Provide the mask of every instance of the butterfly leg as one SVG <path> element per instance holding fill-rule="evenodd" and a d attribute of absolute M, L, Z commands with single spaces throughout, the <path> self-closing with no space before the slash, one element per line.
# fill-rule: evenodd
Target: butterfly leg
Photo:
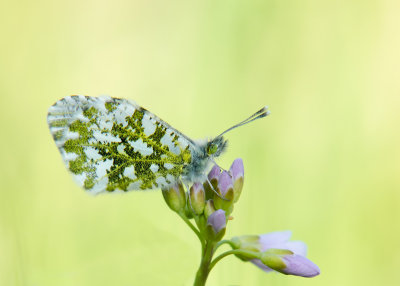
<path fill-rule="evenodd" d="M 216 191 L 211 183 L 207 177 L 207 181 L 213 191 L 217 196 L 223 200 L 228 201 L 227 199 L 223 197 Z"/>

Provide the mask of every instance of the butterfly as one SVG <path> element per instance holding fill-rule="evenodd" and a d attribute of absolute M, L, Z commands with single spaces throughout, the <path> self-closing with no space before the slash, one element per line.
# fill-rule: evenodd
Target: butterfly
<path fill-rule="evenodd" d="M 207 178 L 206 173 L 215 159 L 227 149 L 227 140 L 222 136 L 228 131 L 257 119 L 267 116 L 269 112 L 266 106 L 245 120 L 233 126 L 211 140 L 192 140 L 149 111 L 129 100 L 109 97 L 93 97 L 78 95 L 63 97 L 49 108 L 47 118 L 50 131 L 66 166 L 72 174 L 79 185 L 89 192 L 94 194 L 106 191 L 112 192 L 118 190 L 127 191 L 166 188 L 180 181 L 185 183 L 204 182 Z"/>

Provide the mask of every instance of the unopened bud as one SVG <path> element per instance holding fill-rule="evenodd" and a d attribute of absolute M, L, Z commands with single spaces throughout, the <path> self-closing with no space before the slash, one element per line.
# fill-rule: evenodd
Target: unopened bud
<path fill-rule="evenodd" d="M 286 267 L 286 265 L 281 257 L 286 254 L 290 255 L 294 253 L 288 250 L 270 249 L 269 250 L 263 253 L 262 254 L 260 258 L 261 262 L 265 265 L 279 272 Z M 280 253 L 278 252 L 281 251 Z"/>
<path fill-rule="evenodd" d="M 229 171 L 232 176 L 233 184 L 234 198 L 234 202 L 236 203 L 240 197 L 243 186 L 244 180 L 244 171 L 243 162 L 241 158 L 237 158 L 232 164 Z"/>
<path fill-rule="evenodd" d="M 218 183 L 219 197 L 216 193 L 214 197 L 215 207 L 218 209 L 222 209 L 226 211 L 228 215 L 232 213 L 233 209 L 233 203 L 234 195 L 232 179 L 228 172 L 227 171 L 223 171 L 220 176 L 219 179 Z"/>
<path fill-rule="evenodd" d="M 225 233 L 226 227 L 226 220 L 225 211 L 218 209 L 208 217 L 207 222 L 207 234 L 208 238 L 212 240 L 217 241 L 221 240 Z"/>
<path fill-rule="evenodd" d="M 201 215 L 203 212 L 205 205 L 205 193 L 203 185 L 199 183 L 194 183 L 192 187 L 190 189 L 190 201 L 191 207 L 193 211 L 196 215 Z"/>
<path fill-rule="evenodd" d="M 184 210 L 185 209 L 186 201 L 185 192 L 182 184 L 179 183 L 174 185 L 167 189 L 162 189 L 162 193 L 165 200 L 167 204 L 172 210 L 176 212 L 180 212 Z"/>
<path fill-rule="evenodd" d="M 220 175 L 221 171 L 218 165 L 214 165 L 214 166 L 211 170 L 208 175 L 208 180 L 210 181 L 214 188 L 216 188 L 218 184 L 218 179 Z"/>

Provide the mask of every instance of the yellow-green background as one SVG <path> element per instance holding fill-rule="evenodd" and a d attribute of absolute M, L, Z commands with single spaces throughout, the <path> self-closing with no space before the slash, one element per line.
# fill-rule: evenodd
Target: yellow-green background
<path fill-rule="evenodd" d="M 70 94 L 107 95 L 135 100 L 192 138 L 212 137 L 266 104 L 270 105 L 271 116 L 228 134 L 230 149 L 218 162 L 227 169 L 235 157 L 243 158 L 245 166 L 245 184 L 241 199 L 235 207 L 234 219 L 228 226 L 227 237 L 289 229 L 293 231 L 293 238 L 305 241 L 309 247 L 309 257 L 321 267 L 321 276 L 311 279 L 263 273 L 253 266 L 230 257 L 217 266 L 209 278 L 209 285 L 399 285 L 400 249 L 400 3 L 395 0 L 332 0 L 276 1 L 267 0 L 77 1 L 2 1 L 0 7 L 0 285 L 46 285 L 69 286 L 92 285 L 190 285 L 199 262 L 199 245 L 194 235 L 166 206 L 159 191 L 130 193 L 122 195 L 89 196 L 76 186 L 64 166 L 46 125 L 47 108 L 59 99 Z"/>

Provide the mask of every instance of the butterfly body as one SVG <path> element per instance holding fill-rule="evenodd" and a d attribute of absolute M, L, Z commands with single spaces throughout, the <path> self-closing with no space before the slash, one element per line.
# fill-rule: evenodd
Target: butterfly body
<path fill-rule="evenodd" d="M 166 188 L 180 180 L 189 183 L 206 180 L 205 175 L 213 160 L 225 150 L 227 141 L 221 136 L 207 141 L 194 141 L 175 129 L 152 113 L 134 103 L 127 100 L 107 97 L 69 96 L 58 101 L 49 108 L 47 120 L 53 137 L 67 167 L 71 172 L 79 185 L 91 193 L 120 190 L 124 191 L 133 190 L 144 190 L 158 188 Z"/>
<path fill-rule="evenodd" d="M 217 137 L 211 140 L 197 140 L 192 144 L 191 149 L 192 155 L 192 159 L 191 163 L 186 166 L 183 171 L 182 178 L 184 182 L 202 182 L 207 179 L 206 172 L 210 167 L 213 161 L 213 159 L 219 157 L 226 149 L 227 145 L 227 141 L 222 137 Z M 217 153 L 210 153 L 209 146 L 217 146 Z"/>

